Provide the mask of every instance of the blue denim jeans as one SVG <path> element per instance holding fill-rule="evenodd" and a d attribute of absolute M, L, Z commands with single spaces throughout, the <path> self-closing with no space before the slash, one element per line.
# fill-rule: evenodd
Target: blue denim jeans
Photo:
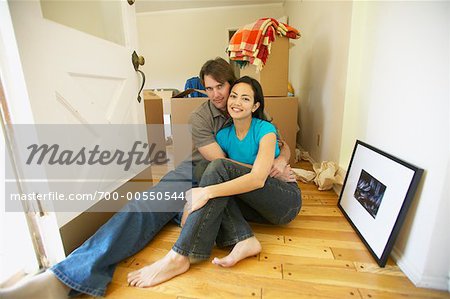
<path fill-rule="evenodd" d="M 62 261 L 50 269 L 61 281 L 72 289 L 69 295 L 73 296 L 84 293 L 94 296 L 104 296 L 107 286 L 110 282 L 117 264 L 127 258 L 141 250 L 170 221 L 180 217 L 184 202 L 179 200 L 175 202 L 164 202 L 134 201 L 127 204 L 121 211 L 117 213 L 106 223 L 89 239 Z M 157 185 L 146 191 L 161 192 L 184 192 L 199 185 L 192 175 L 192 165 L 191 161 L 185 161 L 174 170 L 165 175 Z"/>
<path fill-rule="evenodd" d="M 172 249 L 182 255 L 204 260 L 209 257 L 215 241 L 220 246 L 232 245 L 253 235 L 251 229 L 246 220 L 261 223 L 268 223 L 277 225 L 290 223 L 298 214 L 302 203 L 300 190 L 296 183 L 288 183 L 269 177 L 266 181 L 264 187 L 247 193 L 231 196 L 212 199 L 205 206 L 189 215 L 178 239 Z M 217 184 L 234 179 L 250 172 L 250 168 L 220 158 L 210 163 L 203 174 L 200 183 L 201 187 Z"/>

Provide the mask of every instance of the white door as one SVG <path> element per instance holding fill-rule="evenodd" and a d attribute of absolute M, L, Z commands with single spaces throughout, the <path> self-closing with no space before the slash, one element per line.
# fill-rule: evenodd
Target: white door
<path fill-rule="evenodd" d="M 33 117 L 36 124 L 145 124 L 143 101 L 139 103 L 137 99 L 138 92 L 142 79 L 132 66 L 131 59 L 132 52 L 137 49 L 137 33 L 134 7 L 129 5 L 126 0 L 91 1 L 46 1 L 29 0 L 8 2 Z M 99 182 L 99 186 L 84 187 L 85 190 L 113 191 L 130 177 L 121 177 L 111 182 Z M 59 227 L 63 225 L 79 214 L 79 212 L 57 213 Z M 85 169 L 79 171 L 77 179 L 81 180 L 89 178 L 90 165 L 85 165 Z M 90 131 L 93 136 L 93 143 L 99 143 L 95 139 L 96 131 Z M 134 172 L 128 172 L 129 176 L 133 176 Z"/>

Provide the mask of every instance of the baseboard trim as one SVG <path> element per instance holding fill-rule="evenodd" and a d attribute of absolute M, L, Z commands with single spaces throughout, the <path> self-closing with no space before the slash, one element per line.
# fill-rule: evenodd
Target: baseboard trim
<path fill-rule="evenodd" d="M 391 256 L 402 271 L 409 279 L 413 284 L 417 286 L 417 285 L 420 280 L 422 275 L 420 273 L 413 265 L 413 264 L 406 259 L 399 251 L 395 246 L 391 252 Z"/>
<path fill-rule="evenodd" d="M 449 289 L 449 281 L 446 277 L 442 277 L 424 276 L 421 280 L 416 286 L 422 288 L 428 288 L 440 290 L 450 292 Z"/>
<path fill-rule="evenodd" d="M 440 277 L 428 276 L 424 275 L 407 259 L 402 255 L 396 247 L 394 247 L 391 254 L 392 257 L 396 262 L 399 267 L 402 271 L 415 286 L 421 288 L 427 288 L 440 290 L 450 292 L 450 281 L 449 277 Z"/>

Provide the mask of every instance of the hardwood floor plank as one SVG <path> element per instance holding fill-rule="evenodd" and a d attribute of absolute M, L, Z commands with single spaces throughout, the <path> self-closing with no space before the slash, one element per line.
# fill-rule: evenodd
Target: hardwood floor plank
<path fill-rule="evenodd" d="M 334 255 L 335 259 L 342 260 L 361 262 L 364 263 L 375 264 L 376 262 L 373 256 L 366 250 L 362 250 L 346 248 L 338 248 L 332 247 L 331 249 Z"/>
<path fill-rule="evenodd" d="M 224 268 L 213 264 L 209 261 L 205 263 L 197 265 L 193 265 L 193 269 L 194 268 L 206 269 L 217 272 L 219 276 L 224 273 L 237 273 L 249 275 L 274 279 L 282 279 L 282 270 L 281 263 L 276 263 L 272 262 L 262 263 L 257 259 L 245 259 L 236 265 L 230 268 Z"/>
<path fill-rule="evenodd" d="M 261 254 L 276 254 L 296 256 L 305 257 L 312 257 L 324 259 L 334 259 L 333 255 L 330 248 L 328 247 L 300 246 L 302 245 L 293 246 L 286 244 L 281 245 L 277 244 L 264 244 Z"/>
<path fill-rule="evenodd" d="M 134 262 L 135 258 L 134 257 L 130 257 L 130 258 L 123 260 L 120 264 L 119 262 L 118 266 L 126 267 L 128 267 Z"/>
<path fill-rule="evenodd" d="M 153 287 L 142 289 L 156 293 L 166 295 L 173 295 L 172 299 L 178 296 L 197 298 L 261 298 L 261 289 L 259 288 L 237 285 L 232 285 L 220 278 L 220 275 L 209 272 L 207 280 L 203 271 L 201 276 L 195 274 L 199 272 L 194 267 L 183 275 L 178 276 L 167 282 Z M 114 277 L 112 281 L 126 291 L 130 289 L 138 289 L 133 287 L 128 287 L 126 280 L 127 274 L 130 270 L 130 268 L 118 267 Z M 132 295 L 128 297 L 125 296 L 121 298 L 134 298 Z M 159 298 L 157 295 L 155 298 Z M 150 296 L 146 298 L 151 298 Z"/>
<path fill-rule="evenodd" d="M 448 293 L 437 291 L 431 291 L 420 295 L 418 294 L 407 294 L 387 292 L 379 291 L 377 290 L 359 289 L 360 294 L 363 299 L 425 299 L 442 298 L 446 298 L 446 299 L 450 298 L 450 294 Z"/>
<path fill-rule="evenodd" d="M 293 291 L 297 293 L 305 295 L 338 298 L 360 298 L 357 288 L 308 283 L 283 279 L 273 279 L 264 277 L 248 275 L 230 271 L 232 272 L 224 272 L 220 274 L 220 280 L 233 285 L 239 286 L 243 285 L 262 289 L 263 293 L 265 288 L 268 288 L 279 291 L 278 298 L 283 297 L 284 291 Z M 209 276 L 211 272 L 207 269 L 198 267 L 200 268 L 193 269 L 199 272 L 192 272 L 192 275 L 202 277 Z"/>
<path fill-rule="evenodd" d="M 176 298 L 176 295 L 170 294 L 161 293 L 148 288 L 141 288 L 131 287 L 120 285 L 115 283 L 111 283 L 108 287 L 106 295 L 107 298 L 116 299 L 130 298 L 137 299 L 157 298 L 166 299 L 172 298 L 172 299 Z"/>
<path fill-rule="evenodd" d="M 146 247 L 132 257 L 138 258 L 142 258 L 146 256 L 147 255 L 146 251 L 149 250 L 153 253 L 152 249 L 158 250 L 162 252 L 167 253 L 173 246 L 174 242 L 162 240 L 158 238 L 156 238 L 156 239 L 149 243 Z"/>
<path fill-rule="evenodd" d="M 322 204 L 321 200 L 319 199 L 314 199 L 304 196 L 302 196 L 302 206 L 321 206 Z"/>
<path fill-rule="evenodd" d="M 368 263 L 354 262 L 355 268 L 358 272 L 363 272 L 374 273 L 384 275 L 389 275 L 405 277 L 404 273 L 403 273 L 397 265 L 388 264 L 384 267 L 382 268 L 377 265 L 378 264 Z"/>
<path fill-rule="evenodd" d="M 262 298 L 265 299 L 269 299 L 273 298 L 276 299 L 281 297 L 284 299 L 329 299 L 336 298 L 335 295 L 331 296 L 332 297 L 324 296 L 320 296 L 312 294 L 305 294 L 300 291 L 292 290 L 283 291 L 281 294 L 280 291 L 281 290 L 269 288 L 263 288 L 262 293 Z M 361 296 L 356 292 L 355 291 L 353 298 L 361 298 Z"/>
<path fill-rule="evenodd" d="M 284 279 L 325 284 L 344 286 L 350 286 L 355 288 L 372 289 L 379 291 L 391 292 L 395 294 L 407 294 L 423 296 L 431 294 L 429 290 L 417 288 L 415 288 L 409 280 L 405 277 L 382 275 L 371 273 L 365 273 L 334 268 L 307 267 L 291 264 L 283 264 L 283 273 L 291 273 L 291 275 L 284 275 Z"/>
<path fill-rule="evenodd" d="M 316 239 L 335 240 L 347 241 L 356 242 L 360 242 L 359 236 L 354 232 L 342 232 L 322 230 L 312 229 L 307 229 L 291 227 L 289 225 L 283 226 L 273 226 L 257 224 L 251 224 L 252 228 L 254 232 L 259 233 L 272 234 L 281 234 L 287 236 L 299 237 Z"/>
<path fill-rule="evenodd" d="M 356 271 L 356 266 L 354 263 L 347 261 L 342 261 L 331 259 L 323 259 L 306 257 L 287 255 L 276 254 L 262 253 L 260 256 L 260 261 L 263 262 L 272 262 L 272 263 L 276 262 L 284 264 L 294 264 L 304 266 L 309 266 L 331 268 L 339 268 Z M 283 277 L 285 274 L 283 271 Z"/>
<path fill-rule="evenodd" d="M 157 238 L 165 241 L 175 243 L 179 236 L 182 229 L 174 225 L 168 225 L 162 230 L 158 233 Z"/>
<path fill-rule="evenodd" d="M 330 223 L 339 223 L 343 222 L 348 223 L 346 219 L 344 217 L 340 216 L 319 216 L 303 215 L 299 215 L 293 220 L 298 221 L 304 220 L 321 221 L 326 221 Z"/>
<path fill-rule="evenodd" d="M 333 206 L 303 206 L 300 212 L 300 215 L 317 216 L 341 216 L 342 214 L 341 212 L 337 207 Z"/>
<path fill-rule="evenodd" d="M 346 222 L 329 222 L 325 220 L 316 220 L 300 219 L 300 218 L 293 221 L 288 226 L 293 228 L 316 229 L 325 230 L 340 231 L 353 232 L 353 227 L 352 229 L 351 225 Z"/>
<path fill-rule="evenodd" d="M 306 183 L 298 182 L 298 184 L 300 187 L 302 191 L 306 193 L 305 195 L 307 195 L 312 194 L 309 192 L 316 192 L 320 193 L 320 192 L 317 188 L 317 186 L 313 183 Z M 324 193 L 326 193 L 325 191 Z"/>
<path fill-rule="evenodd" d="M 315 188 L 317 188 L 314 185 L 314 188 L 309 192 L 306 193 L 308 194 L 302 194 L 302 199 L 309 200 L 316 200 L 320 201 L 325 200 L 333 200 L 337 201 L 338 200 L 338 196 L 332 192 L 325 192 L 319 191 L 316 189 L 314 189 Z"/>
<path fill-rule="evenodd" d="M 331 199 L 320 199 L 320 200 L 323 205 L 332 206 L 337 206 L 338 202 L 338 201 L 337 197 L 336 199 L 329 198 Z"/>
<path fill-rule="evenodd" d="M 284 244 L 284 236 L 282 235 L 275 235 L 260 233 L 255 233 L 255 237 L 263 244 L 267 243 L 276 244 Z"/>
<path fill-rule="evenodd" d="M 299 245 L 306 246 L 314 246 L 336 248 L 345 248 L 359 250 L 367 250 L 364 244 L 360 241 L 351 241 L 331 240 L 321 239 L 302 237 L 289 236 L 285 236 L 286 243 L 295 246 Z"/>

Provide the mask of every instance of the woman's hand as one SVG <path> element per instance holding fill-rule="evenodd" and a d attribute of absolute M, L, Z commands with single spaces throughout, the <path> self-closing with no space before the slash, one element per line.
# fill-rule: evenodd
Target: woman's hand
<path fill-rule="evenodd" d="M 188 201 L 187 200 L 183 210 L 183 214 L 182 214 L 180 226 L 183 227 L 187 219 L 191 212 L 190 210 L 190 206 Z"/>
<path fill-rule="evenodd" d="M 199 188 L 194 188 L 187 191 L 186 194 L 187 204 L 186 202 L 187 208 L 190 214 L 191 213 L 203 207 L 208 201 L 211 198 L 209 193 L 207 187 L 197 187 Z"/>

